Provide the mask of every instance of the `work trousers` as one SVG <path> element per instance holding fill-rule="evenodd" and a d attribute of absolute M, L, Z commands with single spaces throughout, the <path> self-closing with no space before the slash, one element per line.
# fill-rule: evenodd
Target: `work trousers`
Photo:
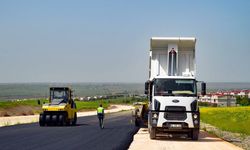
<path fill-rule="evenodd" d="M 104 128 L 104 124 L 103 120 L 104 118 L 104 114 L 100 113 L 98 113 L 99 125 L 101 129 Z"/>

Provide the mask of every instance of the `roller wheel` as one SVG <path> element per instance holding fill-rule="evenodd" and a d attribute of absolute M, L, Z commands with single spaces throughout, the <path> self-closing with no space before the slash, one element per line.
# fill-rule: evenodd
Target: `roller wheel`
<path fill-rule="evenodd" d="M 72 125 L 76 125 L 77 121 L 77 113 L 75 113 L 74 116 L 74 118 L 72 122 Z"/>
<path fill-rule="evenodd" d="M 50 115 L 46 115 L 45 118 L 45 122 L 48 124 L 52 123 L 51 122 L 51 116 Z"/>
<path fill-rule="evenodd" d="M 41 126 L 45 126 L 45 118 L 43 114 L 40 114 L 39 119 L 39 125 Z"/>
<path fill-rule="evenodd" d="M 65 116 L 65 120 L 66 126 L 69 126 L 71 122 L 69 118 L 68 117 L 67 113 Z"/>
<path fill-rule="evenodd" d="M 57 122 L 57 115 L 53 115 L 52 118 L 53 125 L 54 123 L 56 126 Z"/>
<path fill-rule="evenodd" d="M 59 115 L 58 119 L 59 125 L 62 125 L 60 126 L 64 125 L 65 119 L 64 115 Z"/>

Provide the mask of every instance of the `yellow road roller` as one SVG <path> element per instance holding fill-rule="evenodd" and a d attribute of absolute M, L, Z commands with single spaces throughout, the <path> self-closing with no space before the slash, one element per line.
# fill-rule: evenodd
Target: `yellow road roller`
<path fill-rule="evenodd" d="M 50 92 L 49 103 L 43 104 L 42 109 L 44 111 L 40 114 L 39 121 L 40 126 L 51 125 L 62 125 L 60 126 L 67 125 L 76 125 L 77 119 L 77 111 L 75 102 L 74 102 L 72 94 L 73 94 L 72 89 L 68 87 L 50 87 Z"/>

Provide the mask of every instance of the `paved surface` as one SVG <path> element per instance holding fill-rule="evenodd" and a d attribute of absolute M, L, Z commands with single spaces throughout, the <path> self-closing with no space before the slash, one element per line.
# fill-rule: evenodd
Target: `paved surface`
<path fill-rule="evenodd" d="M 30 149 L 35 150 L 44 149 L 48 150 L 53 149 L 80 149 L 84 150 L 99 149 L 105 150 L 106 149 L 118 149 L 120 150 L 128 148 L 131 141 L 132 141 L 133 135 L 137 130 L 131 122 L 131 111 L 125 111 L 117 113 L 109 114 L 105 116 L 104 125 L 105 129 L 101 130 L 98 125 L 98 120 L 96 116 L 78 117 L 78 126 L 54 127 L 41 127 L 36 123 L 19 125 L 2 127 L 0 129 L 0 150 L 16 149 L 21 150 L 23 149 L 28 150 Z"/>
<path fill-rule="evenodd" d="M 178 137 L 174 137 L 170 138 L 165 136 L 166 137 L 160 137 L 156 139 L 158 140 L 150 140 L 149 135 L 147 128 L 141 128 L 138 132 L 134 137 L 134 141 L 130 144 L 129 150 L 142 150 L 140 149 L 147 150 L 240 150 L 242 149 L 234 145 L 216 137 L 212 136 L 207 133 L 203 131 L 200 132 L 199 139 L 198 141 L 193 141 L 180 136 Z"/>
<path fill-rule="evenodd" d="M 18 124 L 31 123 L 38 122 L 39 120 L 39 115 L 31 115 L 27 116 L 16 116 L 4 117 L 0 117 L 0 127 L 2 126 L 6 126 Z M 134 108 L 133 106 L 125 105 L 111 105 L 110 109 L 106 110 L 105 109 L 105 113 L 109 113 L 118 112 L 124 110 L 130 110 Z M 85 116 L 96 115 L 96 111 L 88 111 L 86 112 L 78 112 L 77 115 L 78 117 Z"/>

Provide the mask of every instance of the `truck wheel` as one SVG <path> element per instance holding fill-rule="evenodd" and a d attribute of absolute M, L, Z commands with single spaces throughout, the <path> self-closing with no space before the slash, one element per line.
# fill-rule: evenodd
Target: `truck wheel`
<path fill-rule="evenodd" d="M 193 140 L 197 141 L 199 136 L 199 129 L 193 129 L 192 132 L 192 140 Z"/>
<path fill-rule="evenodd" d="M 138 127 L 140 126 L 140 123 L 138 119 L 136 117 L 135 122 L 135 126 Z"/>
<path fill-rule="evenodd" d="M 150 139 L 155 139 L 156 137 L 156 128 L 152 127 L 150 129 Z"/>
<path fill-rule="evenodd" d="M 45 118 L 43 114 L 40 114 L 39 119 L 39 125 L 41 126 L 45 126 Z"/>
<path fill-rule="evenodd" d="M 74 118 L 72 122 L 72 125 L 76 125 L 77 119 L 77 113 L 75 113 L 74 116 Z"/>
<path fill-rule="evenodd" d="M 187 137 L 190 138 L 192 138 L 192 131 L 191 131 L 187 133 Z"/>

